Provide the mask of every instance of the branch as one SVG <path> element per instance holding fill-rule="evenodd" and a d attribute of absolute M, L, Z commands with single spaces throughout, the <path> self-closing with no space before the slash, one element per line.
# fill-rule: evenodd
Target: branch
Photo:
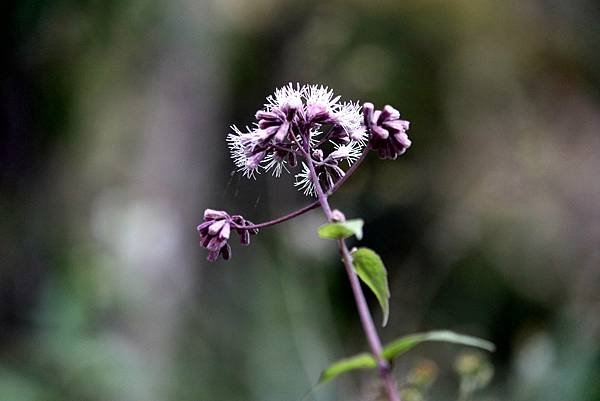
<path fill-rule="evenodd" d="M 230 224 L 234 228 L 244 230 L 259 229 L 269 227 L 286 221 L 292 219 L 309 211 L 317 208 L 321 206 L 320 201 L 316 200 L 310 204 L 303 207 L 278 218 L 268 221 L 252 225 L 242 226 L 232 223 Z M 370 145 L 366 145 L 360 157 L 349 169 L 342 178 L 337 181 L 331 189 L 325 195 L 329 196 L 336 192 L 358 168 L 360 164 L 364 161 L 370 149 Z"/>

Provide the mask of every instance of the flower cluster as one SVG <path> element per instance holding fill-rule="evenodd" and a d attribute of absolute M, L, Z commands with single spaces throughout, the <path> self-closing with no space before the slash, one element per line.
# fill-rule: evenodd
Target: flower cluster
<path fill-rule="evenodd" d="M 328 148 L 333 150 L 334 155 L 322 158 L 321 163 L 327 161 L 329 167 L 321 168 L 324 181 L 330 181 L 343 176 L 343 171 L 336 165 L 342 160 L 346 160 L 349 165 L 355 161 L 368 140 L 359 104 L 351 102 L 342 103 L 339 96 L 335 96 L 333 91 L 324 86 L 310 85 L 303 86 L 288 84 L 267 98 L 267 104 L 255 113 L 256 123 L 244 131 L 235 126 L 231 127 L 232 131 L 227 138 L 232 158 L 237 168 L 245 176 L 252 178 L 262 171 L 270 171 L 277 177 L 298 165 L 298 158 L 317 148 L 323 153 Z M 300 180 L 297 186 L 302 189 L 304 171 L 295 176 Z"/>
<path fill-rule="evenodd" d="M 220 255 L 226 260 L 229 260 L 231 256 L 231 248 L 228 242 L 232 228 L 239 234 L 242 245 L 249 245 L 250 241 L 250 234 L 254 235 L 258 233 L 258 229 L 254 228 L 248 228 L 254 225 L 239 215 L 230 216 L 227 212 L 208 209 L 204 211 L 204 222 L 197 226 L 200 237 L 200 244 L 209 250 L 207 260 L 212 261 L 216 261 Z"/>

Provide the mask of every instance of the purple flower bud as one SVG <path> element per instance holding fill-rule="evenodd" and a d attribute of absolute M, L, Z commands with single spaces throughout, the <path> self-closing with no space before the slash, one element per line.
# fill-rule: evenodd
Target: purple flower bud
<path fill-rule="evenodd" d="M 258 144 L 265 146 L 269 144 L 273 139 L 275 143 L 280 143 L 284 141 L 289 133 L 290 123 L 293 119 L 293 115 L 290 117 L 281 110 L 271 111 L 260 110 L 256 113 L 256 117 L 258 120 Z"/>
<path fill-rule="evenodd" d="M 332 211 L 332 220 L 336 222 L 345 222 L 346 220 L 345 216 L 340 210 L 336 209 Z"/>
<path fill-rule="evenodd" d="M 216 261 L 220 255 L 225 260 L 229 260 L 232 254 L 230 245 L 228 243 L 232 227 L 240 236 L 240 240 L 243 245 L 248 245 L 250 242 L 250 235 L 254 235 L 258 233 L 258 229 L 254 228 L 243 228 L 254 225 L 239 215 L 231 216 L 225 212 L 208 209 L 204 212 L 204 221 L 197 227 L 200 237 L 200 245 L 206 248 L 209 252 L 207 256 L 207 260 L 211 261 Z"/>
<path fill-rule="evenodd" d="M 371 139 L 370 141 L 372 149 L 376 150 L 381 158 L 386 159 L 395 159 L 406 151 L 412 145 L 406 133 L 409 128 L 409 122 L 404 120 L 400 120 L 400 113 L 390 105 L 386 105 L 382 110 L 374 110 L 373 104 L 366 102 L 363 106 L 363 113 L 365 124 L 371 134 Z"/>

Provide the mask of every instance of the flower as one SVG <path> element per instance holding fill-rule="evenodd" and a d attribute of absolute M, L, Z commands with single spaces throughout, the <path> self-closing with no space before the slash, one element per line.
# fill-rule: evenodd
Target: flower
<path fill-rule="evenodd" d="M 336 111 L 333 118 L 336 124 L 337 132 L 334 131 L 333 136 L 341 139 L 345 139 L 346 142 L 352 141 L 357 142 L 363 147 L 366 143 L 367 137 L 365 127 L 363 123 L 363 118 L 361 112 L 361 107 L 358 102 L 345 102 Z"/>
<path fill-rule="evenodd" d="M 328 155 L 327 159 L 336 162 L 336 163 L 341 160 L 346 160 L 349 166 L 355 163 L 361 154 L 361 148 L 359 142 L 350 142 L 346 144 L 334 144 L 335 150 Z"/>
<path fill-rule="evenodd" d="M 409 128 L 409 122 L 405 120 L 400 120 L 400 113 L 390 105 L 386 105 L 382 110 L 374 110 L 374 105 L 371 103 L 364 103 L 363 110 L 364 121 L 371 134 L 371 147 L 378 152 L 380 157 L 384 159 L 395 159 L 400 155 L 404 154 L 407 149 L 411 146 L 411 142 L 406 133 Z"/>
<path fill-rule="evenodd" d="M 230 236 L 230 217 L 225 211 L 218 211 L 210 209 L 206 209 L 204 213 L 204 222 L 198 225 L 197 229 L 200 235 L 200 243 L 203 247 L 207 248 L 209 252 L 207 258 L 208 261 L 216 261 L 221 254 L 225 260 L 229 260 L 231 256 L 231 248 L 227 242 Z"/>
<path fill-rule="evenodd" d="M 318 177 L 321 187 L 325 193 L 327 192 L 333 187 L 337 181 L 345 175 L 345 172 L 335 164 L 326 164 L 314 165 L 316 174 Z M 302 171 L 295 175 L 296 180 L 294 184 L 297 188 L 307 196 L 315 196 L 316 194 L 315 185 L 309 167 L 302 161 Z"/>
<path fill-rule="evenodd" d="M 207 260 L 212 262 L 217 260 L 220 255 L 226 260 L 231 259 L 231 248 L 228 243 L 232 227 L 240 236 L 240 240 L 243 246 L 250 244 L 250 235 L 259 233 L 257 228 L 245 228 L 253 225 L 250 221 L 246 220 L 240 215 L 231 216 L 224 211 L 219 211 L 207 208 L 204 212 L 204 222 L 197 226 L 197 230 L 200 236 L 200 245 L 208 249 L 208 253 Z"/>
<path fill-rule="evenodd" d="M 282 111 L 285 115 L 292 110 L 298 110 L 302 108 L 302 99 L 307 87 L 302 85 L 302 87 L 297 83 L 295 87 L 291 82 L 289 84 L 281 88 L 276 89 L 274 94 L 267 97 L 267 103 L 264 104 L 264 109 L 268 112 Z"/>
<path fill-rule="evenodd" d="M 365 146 L 367 137 L 359 102 L 340 102 L 340 96 L 324 85 L 301 85 L 291 83 L 275 90 L 274 94 L 267 97 L 264 107 L 255 113 L 256 121 L 252 127 L 243 131 L 233 125 L 227 139 L 231 156 L 237 169 L 244 177 L 253 178 L 262 171 L 271 172 L 273 176 L 278 177 L 298 165 L 298 158 L 302 157 L 308 149 L 321 151 L 328 141 L 333 144 L 334 150 L 326 161 L 327 167 L 322 167 L 317 163 L 319 178 L 328 182 L 343 175 L 343 171 L 337 166 L 341 160 L 346 160 L 350 166 L 359 157 L 361 148 Z M 310 187 L 303 185 L 308 173 L 304 170 L 296 175 L 297 183 L 301 190 L 311 192 Z"/>
<path fill-rule="evenodd" d="M 273 170 L 272 171 L 272 175 L 278 178 L 280 177 L 283 171 L 289 172 L 286 164 L 290 164 L 297 163 L 296 157 L 294 153 L 286 153 L 282 151 L 275 151 L 264 158 L 265 163 L 263 167 L 266 172 Z M 287 156 L 289 161 L 285 161 Z"/>
<path fill-rule="evenodd" d="M 338 107 L 338 103 L 340 96 L 334 96 L 333 90 L 332 90 L 327 87 L 315 85 L 304 86 L 303 94 L 306 103 L 304 115 L 307 123 L 328 124 L 333 123 L 333 116 Z"/>
<path fill-rule="evenodd" d="M 226 141 L 227 141 L 231 156 L 237 169 L 242 172 L 242 175 L 248 178 L 255 178 L 255 174 L 259 173 L 259 165 L 266 155 L 266 151 L 257 146 L 259 138 L 255 130 L 246 127 L 246 132 L 243 132 L 234 125 L 230 127 L 234 132 L 227 135 Z"/>

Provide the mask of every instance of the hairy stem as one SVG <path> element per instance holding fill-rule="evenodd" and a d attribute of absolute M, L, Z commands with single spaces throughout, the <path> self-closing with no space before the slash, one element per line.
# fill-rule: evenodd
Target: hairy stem
<path fill-rule="evenodd" d="M 379 337 L 370 312 L 358 277 L 354 271 L 352 264 L 352 256 L 344 240 L 340 238 L 338 245 L 355 300 L 363 328 L 372 352 L 377 362 L 379 375 L 384 385 L 389 401 L 401 401 L 395 380 L 392 374 L 388 361 L 383 358 L 381 341 Z M 328 221 L 333 221 L 333 216 L 331 208 L 328 201 L 328 196 L 323 190 L 320 184 L 312 159 L 307 156 L 307 162 L 320 205 Z"/>

